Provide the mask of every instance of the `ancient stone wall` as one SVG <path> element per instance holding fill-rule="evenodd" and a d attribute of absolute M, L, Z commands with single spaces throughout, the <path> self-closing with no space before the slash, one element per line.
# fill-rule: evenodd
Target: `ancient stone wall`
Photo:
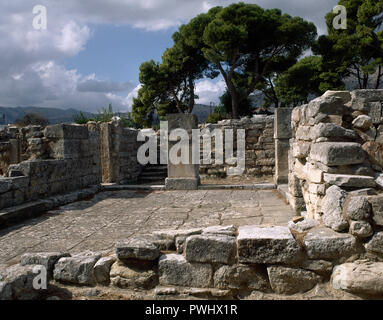
<path fill-rule="evenodd" d="M 26 202 L 44 198 L 54 195 L 66 193 L 106 182 L 126 183 L 136 180 L 142 167 L 137 163 L 137 135 L 138 131 L 124 128 L 117 123 L 107 123 L 99 124 L 91 122 L 86 125 L 68 125 L 64 124 L 49 126 L 44 129 L 39 126 L 32 126 L 24 128 L 6 127 L 0 132 L 0 168 L 3 174 L 0 180 L 0 208 L 5 208 L 22 204 Z"/>
<path fill-rule="evenodd" d="M 383 180 L 382 170 L 383 130 L 382 104 L 383 98 L 383 90 L 358 90 L 350 92 L 326 92 L 324 96 L 318 98 L 305 105 L 294 109 L 292 115 L 293 138 L 291 142 L 289 161 L 289 188 L 288 199 L 293 208 L 307 217 L 315 219 L 337 232 L 348 232 L 353 235 L 368 248 L 375 252 L 383 252 L 377 245 L 378 241 L 373 240 L 381 237 L 380 232 L 383 225 L 382 212 L 383 198 L 382 194 Z"/>
<path fill-rule="evenodd" d="M 322 295 L 322 299 L 351 298 L 379 298 L 383 293 L 383 263 L 376 260 L 369 260 L 362 245 L 353 235 L 336 232 L 307 220 L 297 223 L 289 222 L 289 227 L 275 226 L 243 226 L 237 229 L 233 226 L 215 226 L 183 230 L 163 230 L 116 242 L 115 254 L 102 257 L 102 253 L 88 251 L 71 255 L 67 252 L 43 253 L 28 253 L 21 256 L 20 263 L 6 268 L 0 268 L 0 299 L 46 299 L 55 294 L 60 287 L 64 286 L 66 292 L 74 292 L 82 287 L 96 287 L 100 297 L 117 289 L 143 293 L 145 297 L 167 296 L 180 297 L 195 296 L 201 298 L 226 298 L 235 299 L 249 297 L 264 297 L 265 294 L 290 295 L 307 293 L 306 297 Z M 45 267 L 50 281 L 49 290 L 34 290 L 32 283 L 35 275 L 32 271 L 36 265 Z"/>
<path fill-rule="evenodd" d="M 245 129 L 246 139 L 246 163 L 245 170 L 243 174 L 252 176 L 273 175 L 275 170 L 275 150 L 273 134 L 274 134 L 274 116 L 264 116 L 260 115 L 252 118 L 244 118 L 240 120 L 225 120 L 221 121 L 217 124 L 207 124 L 200 127 L 201 129 L 206 129 L 212 132 L 216 129 L 222 129 L 220 130 L 233 129 L 234 145 L 234 156 L 236 156 L 236 151 L 237 143 L 236 138 L 238 129 Z M 232 166 L 224 162 L 224 164 L 215 164 L 215 140 L 213 136 L 212 143 L 212 164 L 204 164 L 201 159 L 200 171 L 200 175 L 213 175 L 222 177 L 226 176 L 227 169 Z M 202 145 L 203 141 L 201 139 L 201 158 L 202 160 Z M 225 150 L 223 154 L 227 154 Z"/>

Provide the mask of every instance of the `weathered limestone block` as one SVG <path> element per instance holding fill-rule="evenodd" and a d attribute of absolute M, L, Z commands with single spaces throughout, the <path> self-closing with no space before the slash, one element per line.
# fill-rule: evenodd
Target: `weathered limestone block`
<path fill-rule="evenodd" d="M 140 238 L 133 238 L 128 240 L 124 240 L 116 242 L 115 250 L 116 254 L 119 259 L 134 259 L 151 261 L 159 258 L 160 252 L 157 247 L 150 241 L 144 239 Z"/>
<path fill-rule="evenodd" d="M 214 234 L 218 235 L 235 236 L 237 231 L 237 229 L 234 225 L 230 225 L 228 226 L 213 226 L 205 228 L 202 230 L 202 234 Z"/>
<path fill-rule="evenodd" d="M 354 263 L 346 263 L 335 267 L 332 276 L 332 283 L 334 288 L 343 290 L 352 293 L 376 295 L 383 295 L 383 262 L 376 262 L 358 261 Z"/>
<path fill-rule="evenodd" d="M 335 232 L 332 229 L 321 227 L 310 229 L 304 238 L 304 243 L 308 257 L 311 259 L 325 259 L 331 260 L 336 259 L 340 257 L 346 257 L 353 254 L 357 251 L 357 247 L 356 240 L 352 235 L 348 234 L 343 234 Z"/>
<path fill-rule="evenodd" d="M 342 214 L 343 206 L 347 196 L 347 193 L 338 187 L 336 186 L 331 186 L 326 192 L 326 194 L 322 201 L 321 206 L 322 212 L 323 214 L 322 219 L 325 226 L 329 227 L 336 231 L 342 231 L 348 228 L 349 224 L 344 218 Z"/>
<path fill-rule="evenodd" d="M 366 249 L 370 251 L 383 254 L 383 232 L 376 232 L 371 239 L 365 246 Z"/>
<path fill-rule="evenodd" d="M 69 257 L 65 257 L 60 259 L 55 265 L 54 271 L 53 275 L 55 280 L 62 282 L 67 282 L 82 285 L 93 285 L 97 282 L 94 276 L 94 267 L 97 261 L 101 258 L 101 254 L 90 252 L 85 252 Z"/>
<path fill-rule="evenodd" d="M 323 96 L 315 99 L 311 101 L 308 105 L 306 115 L 306 119 L 313 118 L 320 113 L 328 115 L 343 115 L 347 110 L 345 106 L 342 98 L 335 96 Z"/>
<path fill-rule="evenodd" d="M 323 181 L 323 171 L 318 168 L 314 165 L 308 162 L 305 165 L 304 170 L 306 178 L 309 182 L 318 183 L 322 183 Z"/>
<path fill-rule="evenodd" d="M 314 143 L 311 148 L 310 157 L 311 159 L 322 163 L 329 166 L 347 165 L 364 163 L 365 157 L 365 153 L 362 148 L 361 144 L 350 142 L 325 142 L 321 143 Z"/>
<path fill-rule="evenodd" d="M 22 266 L 29 265 L 41 265 L 45 267 L 48 273 L 48 274 L 53 275 L 53 272 L 54 266 L 59 259 L 64 257 L 68 257 L 71 256 L 67 253 L 56 252 L 53 252 L 49 253 L 27 253 L 21 256 L 20 263 Z"/>
<path fill-rule="evenodd" d="M 354 90 L 350 92 L 352 100 L 362 99 L 364 103 L 365 102 L 368 102 L 383 101 L 383 90 L 381 89 L 357 89 L 359 90 Z"/>
<path fill-rule="evenodd" d="M 12 300 L 33 300 L 39 298 L 39 291 L 34 289 L 33 285 L 33 281 L 37 274 L 33 272 L 36 266 L 34 265 L 20 266 L 22 265 L 18 264 L 10 267 L 6 269 L 4 281 L 10 285 L 12 293 Z M 9 297 L 9 287 L 6 285 L 4 285 L 5 295 Z"/>
<path fill-rule="evenodd" d="M 368 157 L 371 162 L 372 163 L 382 167 L 383 165 L 383 144 L 371 141 L 367 141 L 363 146 L 363 148 L 368 155 Z"/>
<path fill-rule="evenodd" d="M 153 234 L 154 235 L 158 236 L 164 239 L 169 239 L 174 241 L 177 237 L 187 237 L 193 235 L 201 234 L 203 229 L 201 228 L 194 228 L 192 229 L 187 229 L 173 230 L 175 229 L 169 230 L 164 230 L 154 231 Z"/>
<path fill-rule="evenodd" d="M 335 185 L 341 187 L 355 187 L 366 188 L 370 187 L 374 188 L 376 184 L 374 178 L 369 176 L 351 175 L 337 174 L 333 174 L 325 173 L 324 176 L 324 181 L 329 184 L 331 185 Z"/>
<path fill-rule="evenodd" d="M 355 236 L 359 238 L 367 238 L 371 236 L 374 233 L 372 228 L 370 224 L 368 222 L 362 221 L 352 221 L 350 224 L 350 233 Z"/>
<path fill-rule="evenodd" d="M 202 288 L 209 287 L 211 284 L 213 273 L 212 266 L 208 264 L 195 263 L 191 263 L 187 262 L 185 258 L 181 255 L 173 254 L 167 254 L 161 256 L 159 260 L 159 281 L 161 285 L 171 285 L 193 287 L 198 287 Z"/>
<path fill-rule="evenodd" d="M 354 129 L 362 140 L 365 142 L 371 141 L 375 141 L 376 135 L 377 135 L 377 131 L 376 131 L 375 127 L 372 127 L 366 131 L 363 131 L 358 129 Z"/>
<path fill-rule="evenodd" d="M 205 235 L 197 235 L 191 236 L 186 240 L 185 253 L 186 260 L 189 262 L 205 262 L 216 263 L 231 264 L 234 262 L 236 251 L 236 247 L 235 238 L 231 236 L 224 235 L 210 234 Z"/>
<path fill-rule="evenodd" d="M 288 188 L 289 192 L 295 197 L 302 197 L 302 190 L 301 186 L 300 181 L 297 176 L 293 173 L 289 173 Z"/>
<path fill-rule="evenodd" d="M 57 139 L 88 139 L 89 137 L 88 130 L 86 126 L 75 125 L 63 124 L 56 124 L 58 125 L 47 126 L 44 130 L 44 135 L 46 138 Z"/>
<path fill-rule="evenodd" d="M 331 274 L 333 268 L 333 264 L 331 262 L 323 260 L 304 260 L 299 266 L 304 269 L 312 271 L 321 275 L 326 275 Z"/>
<path fill-rule="evenodd" d="M 311 146 L 310 142 L 298 141 L 293 144 L 293 156 L 296 158 L 300 159 L 304 159 L 309 155 Z"/>
<path fill-rule="evenodd" d="M 102 257 L 104 258 L 99 259 L 95 265 L 94 268 L 94 273 L 97 283 L 102 284 L 109 284 L 110 280 L 110 271 L 112 264 L 117 260 L 113 257 Z"/>
<path fill-rule="evenodd" d="M 348 103 L 351 99 L 351 95 L 349 91 L 333 91 L 329 90 L 325 92 L 323 96 L 325 97 L 329 97 L 334 96 L 342 99 L 342 103 L 344 104 Z"/>
<path fill-rule="evenodd" d="M 270 286 L 266 272 L 259 266 L 244 265 L 238 264 L 240 265 L 226 266 L 222 266 L 215 272 L 214 277 L 214 287 L 221 289 L 242 289 L 262 291 L 270 291 Z"/>
<path fill-rule="evenodd" d="M 378 174 L 375 178 L 375 182 L 377 186 L 381 189 L 383 189 L 383 174 Z"/>
<path fill-rule="evenodd" d="M 370 204 L 364 196 L 348 196 L 344 204 L 343 209 L 344 216 L 348 217 L 349 219 L 357 221 L 359 220 L 363 220 L 368 219 L 371 213 L 371 206 Z"/>
<path fill-rule="evenodd" d="M 297 140 L 310 141 L 311 141 L 311 131 L 312 127 L 308 126 L 299 126 L 297 130 L 296 131 L 295 137 Z"/>
<path fill-rule="evenodd" d="M 299 260 L 301 251 L 298 244 L 292 235 L 288 227 L 274 226 L 276 227 L 264 227 L 264 228 L 253 226 L 245 226 L 239 228 L 239 233 L 237 238 L 238 246 L 239 261 L 242 263 L 287 263 Z"/>
<path fill-rule="evenodd" d="M 309 192 L 313 194 L 321 195 L 325 195 L 325 184 L 320 184 L 310 183 L 308 189 Z"/>
<path fill-rule="evenodd" d="M 291 230 L 298 232 L 304 232 L 313 228 L 319 225 L 319 223 L 317 220 L 309 218 L 305 218 L 303 219 L 305 220 L 294 223 L 293 221 L 289 221 L 288 226 L 290 229 Z"/>
<path fill-rule="evenodd" d="M 344 139 L 355 139 L 357 138 L 357 134 L 352 130 L 346 129 L 339 125 L 332 123 L 319 123 L 312 128 L 310 132 L 311 136 L 311 140 L 315 141 L 317 139 L 321 137 L 329 138 Z"/>
<path fill-rule="evenodd" d="M 127 266 L 120 261 L 116 261 L 112 266 L 110 272 L 110 281 L 112 285 L 123 289 L 127 288 L 134 289 L 143 289 L 147 290 L 152 289 L 158 284 L 158 276 L 152 269 L 148 268 L 139 268 L 131 265 Z"/>
<path fill-rule="evenodd" d="M 274 291 L 279 294 L 289 294 L 302 293 L 306 292 L 310 290 L 317 284 L 321 281 L 321 277 L 315 273 L 311 271 L 295 268 L 280 266 L 268 266 L 267 270 L 269 277 L 271 286 Z"/>
<path fill-rule="evenodd" d="M 353 120 L 352 124 L 354 128 L 357 128 L 365 131 L 369 129 L 373 124 L 371 117 L 370 117 L 366 115 L 359 115 L 358 117 Z"/>
<path fill-rule="evenodd" d="M 303 211 L 306 211 L 306 205 L 305 201 L 303 197 L 296 197 L 290 194 L 291 193 L 286 193 L 286 196 L 288 200 L 289 204 L 293 210 L 297 213 L 299 213 Z"/>
<path fill-rule="evenodd" d="M 376 196 L 369 196 L 366 198 L 369 202 L 371 204 L 372 210 L 372 217 L 375 224 L 379 226 L 383 226 L 383 195 L 378 195 Z"/>

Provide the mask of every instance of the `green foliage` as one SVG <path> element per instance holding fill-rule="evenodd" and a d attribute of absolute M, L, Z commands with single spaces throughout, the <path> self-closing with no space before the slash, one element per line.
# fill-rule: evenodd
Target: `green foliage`
<path fill-rule="evenodd" d="M 279 73 L 291 66 L 305 50 L 310 47 L 316 36 L 316 27 L 311 23 L 305 21 L 299 17 L 292 17 L 286 14 L 282 14 L 279 9 L 265 10 L 254 4 L 246 4 L 241 2 L 224 8 L 218 7 L 211 9 L 205 16 L 210 17 L 210 22 L 204 30 L 203 39 L 206 46 L 203 50 L 205 57 L 214 63 L 224 78 L 232 100 L 233 117 L 238 118 L 240 114 L 240 102 L 248 97 L 258 87 L 267 88 L 267 79 L 272 80 Z M 241 88 L 246 88 L 245 93 L 241 92 Z"/>
<path fill-rule="evenodd" d="M 206 123 L 210 123 L 215 124 L 219 121 L 226 119 L 226 117 L 222 114 L 218 112 L 213 112 L 215 113 L 210 114 L 207 119 L 206 122 Z"/>
<path fill-rule="evenodd" d="M 31 125 L 38 125 L 44 127 L 48 125 L 49 125 L 49 121 L 44 117 L 41 115 L 37 113 L 27 113 L 29 114 L 25 114 L 21 119 L 16 120 L 15 124 L 20 127 L 25 127 Z"/>
<path fill-rule="evenodd" d="M 318 56 L 310 56 L 302 59 L 277 78 L 275 82 L 275 91 L 283 106 L 296 106 L 303 103 L 307 103 L 309 95 L 319 95 L 323 93 L 320 89 L 321 80 L 320 75 L 322 71 L 322 58 Z"/>
<path fill-rule="evenodd" d="M 91 119 L 85 116 L 81 110 L 79 114 L 80 115 L 73 115 L 74 122 L 77 124 L 87 124 L 90 120 L 91 122 Z"/>
<path fill-rule="evenodd" d="M 333 12 L 328 13 L 325 18 L 327 23 L 328 35 L 321 36 L 315 44 L 313 48 L 314 53 L 323 56 L 323 71 L 321 74 L 321 90 L 333 89 L 340 89 L 344 88 L 343 79 L 349 76 L 354 76 L 358 81 L 358 86 L 362 89 L 370 87 L 378 88 L 383 74 L 383 32 L 380 27 L 382 23 L 383 4 L 383 0 L 340 0 L 339 5 L 345 6 L 347 10 L 347 29 L 335 30 L 332 23 L 335 16 Z M 377 71 L 377 75 L 375 83 L 371 84 L 370 77 Z"/>
<path fill-rule="evenodd" d="M 238 114 L 241 117 L 251 115 L 253 114 L 254 109 L 251 104 L 251 100 L 249 96 L 247 96 L 246 99 L 241 99 L 239 103 L 239 107 Z M 224 94 L 220 97 L 220 103 L 226 114 L 231 115 L 233 114 L 232 105 L 232 99 L 229 91 L 227 89 Z M 246 89 L 244 88 L 239 88 L 238 90 L 240 95 L 245 94 Z"/>

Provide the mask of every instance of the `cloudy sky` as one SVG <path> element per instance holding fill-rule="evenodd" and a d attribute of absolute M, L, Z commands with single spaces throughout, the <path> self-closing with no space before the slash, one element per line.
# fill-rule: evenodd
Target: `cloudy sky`
<path fill-rule="evenodd" d="M 159 60 L 164 50 L 172 45 L 171 35 L 179 25 L 214 6 L 219 5 L 224 6 L 236 1 L 214 0 L 43 0 L 14 0 L 0 2 L 0 106 L 40 106 L 44 107 L 73 108 L 89 111 L 93 111 L 112 102 L 115 110 L 126 111 L 130 110 L 132 99 L 139 89 L 138 76 L 138 68 L 142 62 L 152 59 Z M 300 16 L 316 24 L 319 34 L 325 33 L 324 16 L 337 4 L 337 0 L 258 0 L 246 2 L 257 4 L 265 8 L 281 8 L 283 12 L 296 16 Z M 226 87 L 221 80 L 203 80 L 196 85 L 196 92 L 200 98 L 199 103 L 216 102 Z M 32 26 L 38 15 L 33 13 L 33 8 L 37 5 L 45 6 L 47 11 L 47 29 L 37 30 Z"/>

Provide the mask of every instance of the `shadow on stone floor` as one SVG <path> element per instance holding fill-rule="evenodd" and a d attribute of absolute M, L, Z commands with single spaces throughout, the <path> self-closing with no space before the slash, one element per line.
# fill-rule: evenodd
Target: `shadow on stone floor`
<path fill-rule="evenodd" d="M 39 217 L 31 218 L 24 221 L 0 230 L 0 238 L 7 235 L 8 233 L 16 231 L 22 228 L 29 227 L 36 225 L 45 221 L 51 218 L 58 216 L 63 212 L 70 210 L 72 205 L 76 204 L 76 210 L 83 210 L 89 208 L 93 206 L 99 202 L 104 200 L 108 198 L 120 199 L 145 198 L 153 191 L 140 190 L 138 191 L 128 191 L 123 194 L 120 192 L 106 191 L 102 191 L 86 199 L 81 200 L 64 205 L 50 210 L 42 213 Z"/>

